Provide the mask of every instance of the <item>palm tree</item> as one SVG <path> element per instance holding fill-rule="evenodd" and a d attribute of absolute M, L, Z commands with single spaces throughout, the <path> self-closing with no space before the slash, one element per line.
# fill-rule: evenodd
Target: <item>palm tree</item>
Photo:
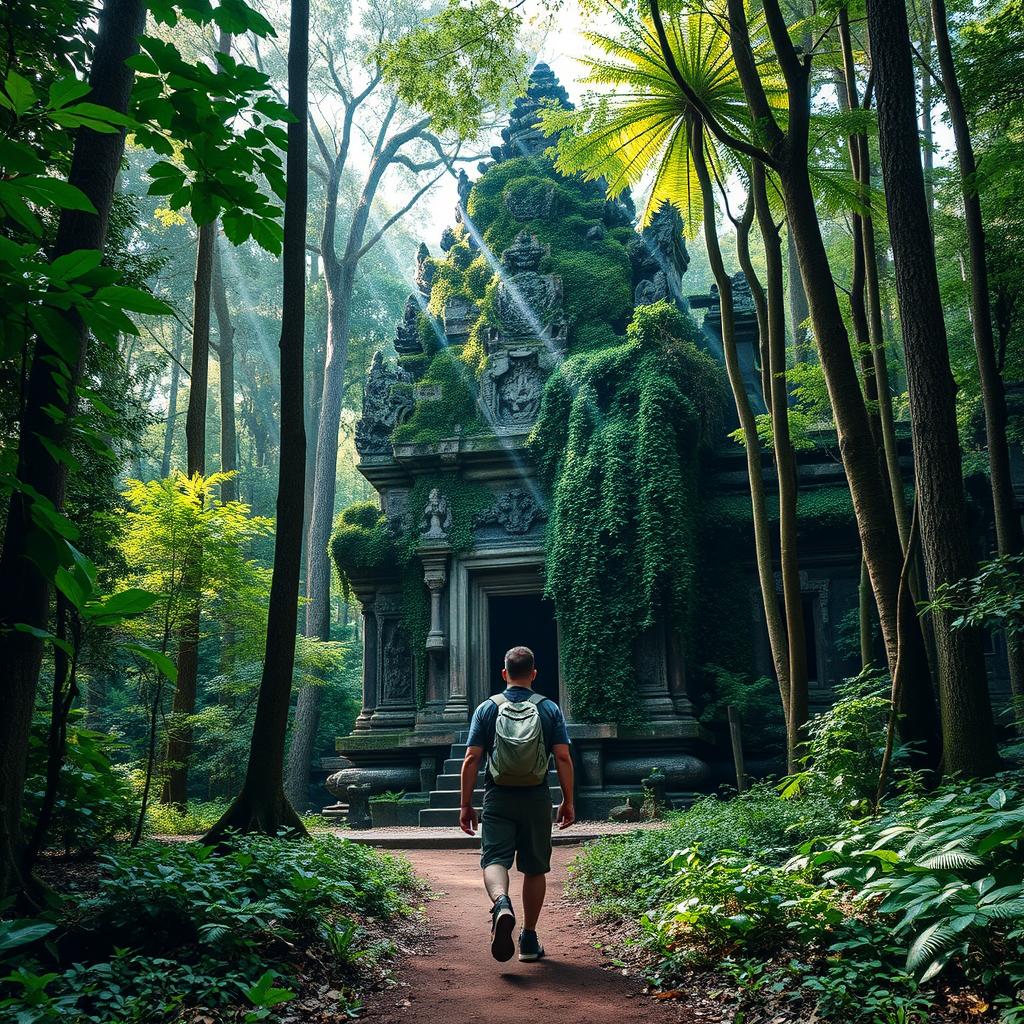
<path fill-rule="evenodd" d="M 615 11 L 623 28 L 622 38 L 589 32 L 584 37 L 605 56 L 588 59 L 588 82 L 613 88 L 613 93 L 592 97 L 577 111 L 548 111 L 543 118 L 546 132 L 559 132 L 557 168 L 565 173 L 581 174 L 588 180 L 602 179 L 611 197 L 629 186 L 648 185 L 641 221 L 644 227 L 663 202 L 680 206 L 690 235 L 702 223 L 708 255 L 720 295 L 723 348 L 727 372 L 745 444 L 753 515 L 756 561 L 771 650 L 787 726 L 791 767 L 799 731 L 807 715 L 807 672 L 796 546 L 795 464 L 789 435 L 783 345 L 769 343 L 783 326 L 781 260 L 769 260 L 771 308 L 759 326 L 768 336 L 761 346 L 771 355 L 765 399 L 772 412 L 773 442 L 779 486 L 784 617 L 780 611 L 776 591 L 757 425 L 740 369 L 736 345 L 731 278 L 725 268 L 717 235 L 716 186 L 723 191 L 729 173 L 736 170 L 763 183 L 763 168 L 741 168 L 731 150 L 720 146 L 706 127 L 705 114 L 711 111 L 718 124 L 737 137 L 750 134 L 746 97 L 734 65 L 723 5 L 676 17 L 665 25 L 669 57 L 649 22 L 636 22 Z M 699 104 L 679 88 L 674 72 L 682 75 Z M 771 218 L 758 216 L 763 234 Z M 762 207 L 768 201 L 762 188 Z"/>

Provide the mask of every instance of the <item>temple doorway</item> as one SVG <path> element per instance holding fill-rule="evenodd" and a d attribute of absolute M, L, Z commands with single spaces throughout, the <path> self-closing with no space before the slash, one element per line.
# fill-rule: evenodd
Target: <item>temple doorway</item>
<path fill-rule="evenodd" d="M 534 651 L 538 674 L 534 685 L 537 692 L 557 701 L 560 697 L 557 631 L 551 602 L 543 599 L 540 594 L 493 595 L 487 597 L 488 653 L 485 682 L 485 694 L 499 693 L 505 687 L 500 675 L 505 652 L 513 646 L 526 645 Z"/>

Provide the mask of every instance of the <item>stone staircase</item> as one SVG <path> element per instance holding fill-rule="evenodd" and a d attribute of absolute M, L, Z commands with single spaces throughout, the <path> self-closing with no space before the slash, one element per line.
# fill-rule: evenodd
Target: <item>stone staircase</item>
<path fill-rule="evenodd" d="M 458 826 L 460 806 L 460 771 L 467 747 L 465 741 L 467 734 L 463 731 L 451 746 L 448 759 L 444 763 L 442 771 L 436 778 L 435 789 L 430 792 L 428 806 L 419 812 L 419 826 L 424 827 Z M 562 796 L 555 771 L 549 768 L 548 779 L 553 804 L 556 808 Z M 482 807 L 484 777 L 482 768 L 473 795 L 473 804 L 479 812 Z"/>

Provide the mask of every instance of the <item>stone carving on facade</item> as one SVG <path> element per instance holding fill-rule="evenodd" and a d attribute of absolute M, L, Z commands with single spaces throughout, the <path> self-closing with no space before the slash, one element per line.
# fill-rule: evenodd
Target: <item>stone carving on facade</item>
<path fill-rule="evenodd" d="M 411 414 L 414 405 L 412 393 L 413 376 L 401 366 L 385 363 L 382 353 L 378 351 L 373 358 L 364 393 L 362 415 L 356 426 L 355 446 L 360 455 L 375 455 L 390 454 L 392 450 L 390 436 L 393 430 Z"/>
<path fill-rule="evenodd" d="M 399 355 L 417 354 L 423 351 L 419 335 L 418 315 L 420 310 L 420 305 L 415 295 L 409 295 L 406 301 L 402 319 L 396 328 L 394 343 L 396 351 Z"/>
<path fill-rule="evenodd" d="M 546 372 L 540 368 L 537 349 L 520 349 L 516 350 L 500 350 L 494 354 L 481 380 L 481 397 L 495 427 L 516 430 L 528 429 L 535 420 L 539 412 Z"/>
<path fill-rule="evenodd" d="M 383 503 L 383 509 L 386 520 L 386 528 L 390 536 L 396 539 L 405 533 L 408 523 L 408 491 L 401 489 L 391 489 L 387 493 Z"/>
<path fill-rule="evenodd" d="M 446 299 L 443 312 L 443 324 L 445 334 L 451 344 L 460 344 L 466 341 L 479 315 L 477 307 L 473 300 L 461 295 L 453 295 Z"/>
<path fill-rule="evenodd" d="M 382 694 L 384 703 L 397 703 L 410 700 L 412 696 L 412 679 L 411 650 L 402 627 L 395 622 L 383 653 L 382 676 Z"/>
<path fill-rule="evenodd" d="M 658 208 L 647 227 L 628 245 L 636 279 L 635 299 L 636 305 L 650 304 L 665 298 L 681 298 L 681 280 L 690 262 L 683 234 L 684 225 L 682 216 L 674 205 L 665 200 Z"/>
<path fill-rule="evenodd" d="M 524 229 L 501 255 L 502 264 L 509 273 L 500 280 L 494 298 L 495 315 L 499 325 L 488 337 L 488 350 L 492 351 L 504 344 L 520 344 L 528 341 L 551 343 L 557 351 L 565 344 L 567 325 L 564 319 L 562 281 L 559 276 L 540 274 L 538 269 L 548 249 Z"/>
<path fill-rule="evenodd" d="M 417 266 L 414 280 L 420 292 L 429 297 L 435 270 L 434 264 L 430 260 L 430 253 L 425 243 L 421 242 L 418 248 L 416 258 Z"/>
<path fill-rule="evenodd" d="M 447 499 L 440 492 L 436 487 L 431 489 L 428 499 L 423 511 L 422 520 L 421 538 L 425 540 L 445 540 L 451 527 L 452 519 L 450 505 Z"/>
<path fill-rule="evenodd" d="M 515 487 L 501 495 L 490 509 L 477 515 L 475 521 L 477 525 L 495 524 L 502 527 L 510 535 L 519 536 L 528 533 L 536 523 L 547 518 L 546 509 L 536 501 L 534 497 L 524 489 Z"/>

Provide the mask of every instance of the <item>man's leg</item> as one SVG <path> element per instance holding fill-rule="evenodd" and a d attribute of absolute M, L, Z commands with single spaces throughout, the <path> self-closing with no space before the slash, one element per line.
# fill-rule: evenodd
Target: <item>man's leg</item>
<path fill-rule="evenodd" d="M 528 874 L 524 876 L 523 889 L 523 900 L 524 928 L 528 931 L 535 931 L 546 893 L 546 874 Z"/>
<path fill-rule="evenodd" d="M 499 897 L 508 895 L 509 887 L 509 870 L 504 865 L 494 863 L 484 868 L 483 872 L 485 889 L 493 904 Z"/>

